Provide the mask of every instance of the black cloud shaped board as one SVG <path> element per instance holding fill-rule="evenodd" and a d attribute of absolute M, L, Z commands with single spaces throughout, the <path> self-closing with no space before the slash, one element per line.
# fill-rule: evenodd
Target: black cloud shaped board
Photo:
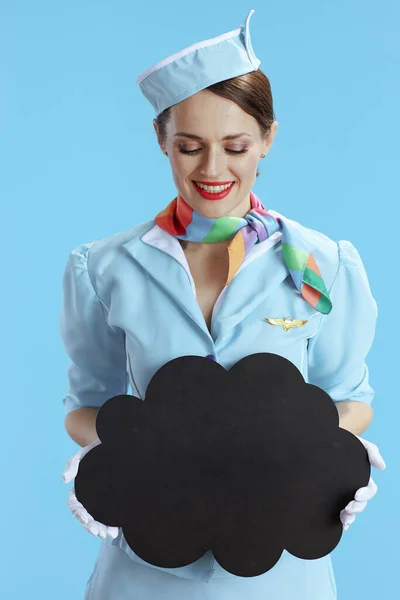
<path fill-rule="evenodd" d="M 224 570 L 242 577 L 257 576 L 271 569 L 278 561 L 284 549 L 301 559 L 317 559 L 330 553 L 339 542 L 342 534 L 340 511 L 352 500 L 357 489 L 369 484 L 370 468 L 367 452 L 356 436 L 341 428 L 335 404 L 325 391 L 305 381 L 300 371 L 286 358 L 271 353 L 260 353 L 245 357 L 228 370 L 208 358 L 185 356 L 172 360 L 158 370 L 149 383 L 144 401 L 131 395 L 120 395 L 109 399 L 98 412 L 96 426 L 101 443 L 82 459 L 75 481 L 76 497 L 93 517 L 104 524 L 121 527 L 128 544 L 139 557 L 153 565 L 166 568 L 182 567 L 195 561 L 210 549 Z"/>

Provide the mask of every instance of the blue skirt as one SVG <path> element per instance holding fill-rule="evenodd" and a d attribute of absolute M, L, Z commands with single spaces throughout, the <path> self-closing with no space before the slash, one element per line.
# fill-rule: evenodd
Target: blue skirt
<path fill-rule="evenodd" d="M 303 560 L 296 558 L 285 552 L 273 569 L 257 577 L 247 578 L 233 576 L 211 579 L 208 583 L 194 579 L 187 579 L 135 562 L 119 547 L 112 544 L 109 537 L 101 542 L 100 550 L 92 573 L 86 587 L 84 600 L 266 600 L 337 600 L 336 588 L 330 556 L 315 560 Z"/>

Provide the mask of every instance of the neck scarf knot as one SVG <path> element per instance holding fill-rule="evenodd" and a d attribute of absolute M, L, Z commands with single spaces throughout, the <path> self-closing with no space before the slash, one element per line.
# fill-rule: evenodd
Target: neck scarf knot
<path fill-rule="evenodd" d="M 284 217 L 277 217 L 266 211 L 260 200 L 254 193 L 250 191 L 251 209 L 244 217 L 226 216 L 213 219 L 207 218 L 191 208 L 179 194 L 167 207 L 156 216 L 155 221 L 158 226 L 173 236 L 186 241 L 206 243 L 218 242 L 231 239 L 228 249 L 229 257 L 229 271 L 226 286 L 232 281 L 250 248 L 254 245 L 264 241 L 279 230 L 282 234 L 282 249 L 283 257 L 296 288 L 305 300 L 319 312 L 328 315 L 332 308 L 332 304 L 326 287 L 315 259 L 304 238 L 298 226 Z"/>

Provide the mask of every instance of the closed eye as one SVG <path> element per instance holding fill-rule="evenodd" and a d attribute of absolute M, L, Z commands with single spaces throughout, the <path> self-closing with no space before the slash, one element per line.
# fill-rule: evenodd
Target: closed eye
<path fill-rule="evenodd" d="M 182 153 L 187 154 L 197 154 L 202 150 L 201 148 L 192 150 L 186 150 L 182 148 L 181 148 L 178 150 Z M 245 149 L 239 150 L 226 149 L 225 148 L 226 152 L 233 154 L 242 154 L 246 153 L 248 149 L 247 148 L 243 148 Z"/>

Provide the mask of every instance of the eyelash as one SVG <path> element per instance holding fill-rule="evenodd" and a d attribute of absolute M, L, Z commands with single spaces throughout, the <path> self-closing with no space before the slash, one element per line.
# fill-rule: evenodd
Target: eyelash
<path fill-rule="evenodd" d="M 182 148 L 180 148 L 179 151 L 180 153 L 187 154 L 191 154 L 193 155 L 198 153 L 202 150 L 201 149 L 197 149 L 189 151 Z M 237 151 L 229 149 L 226 149 L 227 152 L 234 154 L 242 154 L 246 153 L 248 149 L 246 149 L 248 148 Z"/>

